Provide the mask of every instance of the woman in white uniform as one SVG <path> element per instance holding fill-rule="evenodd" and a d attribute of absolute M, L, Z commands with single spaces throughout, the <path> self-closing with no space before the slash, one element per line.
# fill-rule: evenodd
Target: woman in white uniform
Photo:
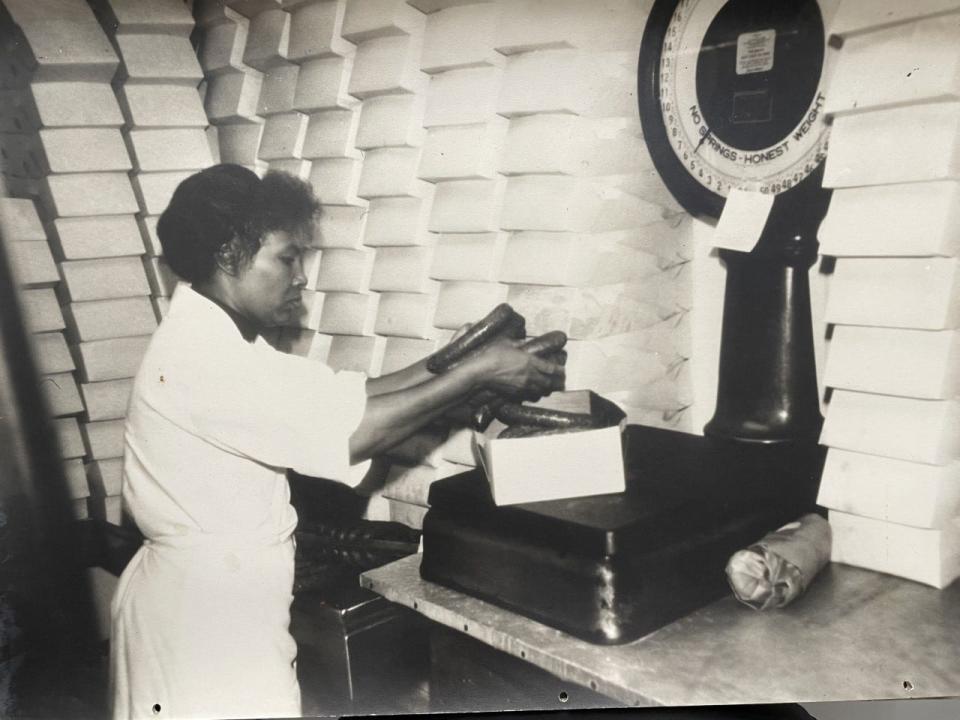
<path fill-rule="evenodd" d="M 288 630 L 294 566 L 293 532 L 298 518 L 289 501 L 286 469 L 357 485 L 367 468 L 369 458 L 410 435 L 478 388 L 487 387 L 537 397 L 562 384 L 562 367 L 529 355 L 505 339 L 440 376 L 428 373 L 424 361 L 391 375 L 370 379 L 359 373 L 336 372 L 319 362 L 277 352 L 258 333 L 291 320 L 300 309 L 300 292 L 306 282 L 301 259 L 320 208 L 307 183 L 275 172 L 262 179 L 238 165 L 219 165 L 188 178 L 178 188 L 158 224 L 158 234 L 169 266 L 192 285 L 178 285 L 166 316 L 151 341 L 133 386 L 125 436 L 123 501 L 146 540 L 121 576 L 112 607 L 111 677 L 115 718 L 265 717 L 296 716 L 302 711 L 295 671 L 296 645 Z"/>

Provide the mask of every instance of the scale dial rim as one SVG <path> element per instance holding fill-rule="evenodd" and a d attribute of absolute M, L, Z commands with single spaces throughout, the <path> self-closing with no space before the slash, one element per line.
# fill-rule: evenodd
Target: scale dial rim
<path fill-rule="evenodd" d="M 655 168 L 672 194 L 685 210 L 695 216 L 718 219 L 726 203 L 726 195 L 715 192 L 699 181 L 684 164 L 671 144 L 669 131 L 661 101 L 661 60 L 665 52 L 664 48 L 675 12 L 683 0 L 656 0 L 648 17 L 641 42 L 638 64 L 638 104 L 642 130 Z M 813 146 L 817 152 L 806 151 L 798 157 L 803 158 L 813 154 L 815 160 L 813 167 L 787 189 L 776 191 L 776 205 L 791 204 L 793 199 L 809 198 L 820 188 L 829 137 L 829 128 L 822 110 L 815 124 L 819 126 Z M 825 28 L 824 55 L 818 87 L 825 89 L 832 64 L 833 52 L 828 43 L 829 33 L 827 29 L 830 17 L 822 16 Z M 835 6 L 837 0 L 817 0 L 823 16 L 824 4 Z M 757 190 L 755 181 L 731 186 Z M 784 133 L 783 139 L 789 139 L 792 131 Z M 684 138 L 692 146 L 692 139 Z"/>

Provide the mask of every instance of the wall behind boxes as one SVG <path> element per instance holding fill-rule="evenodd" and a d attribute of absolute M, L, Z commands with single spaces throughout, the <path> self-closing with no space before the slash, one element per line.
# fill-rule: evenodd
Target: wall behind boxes
<path fill-rule="evenodd" d="M 644 0 L 451 2 L 416 0 L 305 0 L 301 2 L 197 3 L 201 58 L 207 82 L 206 110 L 218 130 L 220 158 L 262 171 L 280 167 L 309 180 L 324 203 L 301 321 L 278 338 L 280 348 L 322 359 L 335 368 L 387 373 L 430 353 L 464 323 L 477 319 L 499 302 L 508 301 L 527 318 L 530 335 L 559 327 L 569 333 L 568 388 L 592 388 L 627 404 L 633 421 L 689 430 L 690 385 L 686 368 L 690 344 L 690 221 L 673 202 L 652 169 L 640 132 L 635 95 L 636 54 L 650 2 Z M 431 428 L 397 449 L 383 497 L 370 513 L 420 524 L 429 482 L 472 464 L 468 434 Z"/>
<path fill-rule="evenodd" d="M 201 2 L 116 0 L 3 0 L 5 37 L 16 63 L 4 68 L 3 149 L 11 156 L 4 168 L 13 200 L 3 201 L 24 276 L 40 362 L 59 390 L 51 400 L 78 492 L 78 506 L 118 523 L 123 414 L 131 377 L 176 281 L 165 266 L 155 232 L 156 220 L 180 179 L 218 160 L 240 163 L 260 173 L 280 168 L 311 181 L 325 208 L 308 262 L 303 316 L 274 339 L 281 349 L 311 356 L 340 368 L 386 373 L 433 351 L 457 329 L 506 299 L 527 317 L 530 335 L 559 327 L 569 333 L 568 388 L 593 388 L 625 404 L 633 421 L 691 431 L 691 220 L 675 205 L 651 166 L 640 132 L 635 99 L 636 55 L 650 0 L 459 1 L 335 0 Z M 472 463 L 467 433 L 435 429 L 421 433 L 395 452 L 391 481 L 371 513 L 419 524 L 429 482 Z"/>

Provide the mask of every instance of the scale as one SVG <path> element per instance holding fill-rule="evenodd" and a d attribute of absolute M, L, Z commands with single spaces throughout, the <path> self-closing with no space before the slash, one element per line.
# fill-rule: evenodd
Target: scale
<path fill-rule="evenodd" d="M 759 242 L 751 253 L 721 250 L 727 273 L 716 414 L 704 430 L 711 435 L 747 441 L 770 442 L 817 439 L 821 428 L 813 344 L 808 271 L 817 258 L 816 233 L 828 207 L 830 192 L 820 187 L 830 131 L 823 110 L 833 51 L 828 45 L 826 29 L 840 0 L 658 0 L 652 9 L 641 45 L 638 79 L 640 118 L 651 156 L 667 187 L 690 214 L 703 218 L 719 219 L 730 191 L 737 188 L 776 196 Z"/>
<path fill-rule="evenodd" d="M 735 188 L 774 196 L 759 242 L 750 252 L 720 251 L 727 270 L 717 406 L 703 437 L 631 425 L 624 434 L 627 489 L 623 494 L 497 507 L 479 470 L 433 483 L 424 527 L 421 575 L 596 643 L 624 643 L 646 634 L 728 593 L 724 569 L 730 554 L 814 508 L 825 452 L 816 442 L 821 427 L 810 314 L 808 272 L 817 256 L 816 231 L 826 211 L 830 193 L 820 187 L 830 131 L 823 113 L 824 88 L 833 52 L 825 30 L 840 0 L 655 0 L 641 43 L 638 76 L 640 117 L 650 154 L 667 187 L 689 213 L 708 220 L 719 218 L 729 195 Z"/>

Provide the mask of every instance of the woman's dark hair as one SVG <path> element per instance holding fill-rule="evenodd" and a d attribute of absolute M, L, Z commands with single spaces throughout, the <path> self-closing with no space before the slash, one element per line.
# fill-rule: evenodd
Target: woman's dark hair
<path fill-rule="evenodd" d="M 225 252 L 239 264 L 246 263 L 256 254 L 266 233 L 279 230 L 296 231 L 309 227 L 320 210 L 320 205 L 309 184 L 287 173 L 270 172 L 261 180 L 254 172 L 240 165 L 220 164 L 198 172 L 180 183 L 157 224 L 157 232 L 166 261 L 174 272 L 188 282 L 197 283 L 210 279 L 216 267 L 218 255 Z"/>

